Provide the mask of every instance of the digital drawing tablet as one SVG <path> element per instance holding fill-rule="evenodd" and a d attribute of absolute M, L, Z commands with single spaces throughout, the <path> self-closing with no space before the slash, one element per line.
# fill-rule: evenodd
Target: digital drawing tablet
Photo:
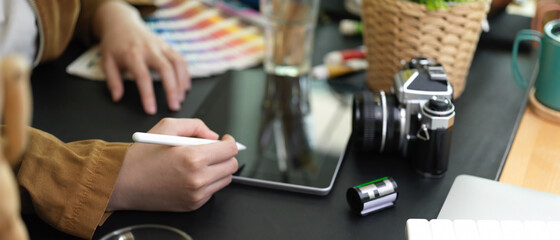
<path fill-rule="evenodd" d="M 247 146 L 247 150 L 241 151 L 236 157 L 239 162 L 239 169 L 233 178 L 233 182 L 263 187 L 320 195 L 327 195 L 332 187 L 343 159 L 351 133 L 352 93 L 335 92 L 326 81 L 321 81 L 296 78 L 268 76 L 259 69 L 228 73 L 230 77 L 219 82 L 205 99 L 195 115 L 206 123 L 209 128 L 221 135 L 230 134 L 239 142 Z"/>

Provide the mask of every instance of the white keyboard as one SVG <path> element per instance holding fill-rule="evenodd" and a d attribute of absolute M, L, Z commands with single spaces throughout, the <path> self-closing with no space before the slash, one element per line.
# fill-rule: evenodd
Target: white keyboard
<path fill-rule="evenodd" d="M 459 220 L 437 219 L 430 220 L 422 219 L 408 219 L 406 225 L 406 234 L 408 240 L 499 240 L 560 240 L 560 221 L 515 221 L 503 220 L 499 221 L 493 220 Z"/>

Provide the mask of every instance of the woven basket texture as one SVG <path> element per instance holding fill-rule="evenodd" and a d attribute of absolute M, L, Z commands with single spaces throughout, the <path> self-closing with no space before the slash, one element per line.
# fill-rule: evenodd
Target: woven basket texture
<path fill-rule="evenodd" d="M 367 58 L 369 63 L 368 74 L 368 85 L 374 90 L 382 90 L 389 91 L 393 84 L 394 75 L 398 72 L 402 65 L 401 60 L 408 61 L 414 57 L 421 56 L 434 59 L 444 66 L 449 80 L 454 88 L 454 98 L 459 97 L 464 89 L 467 75 L 480 35 L 482 22 L 486 17 L 489 2 L 483 1 L 459 3 L 451 6 L 446 10 L 428 11 L 424 5 L 402 0 L 364 0 L 362 20 L 365 24 L 364 39 L 367 49 Z"/>

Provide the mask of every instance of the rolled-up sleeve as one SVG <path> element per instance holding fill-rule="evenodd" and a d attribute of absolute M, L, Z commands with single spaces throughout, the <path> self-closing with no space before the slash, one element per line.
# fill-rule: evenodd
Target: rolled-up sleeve
<path fill-rule="evenodd" d="M 104 214 L 120 170 L 125 155 L 130 143 L 111 143 L 99 140 L 87 140 L 68 143 L 64 143 L 55 137 L 39 130 L 29 128 L 30 140 L 27 151 L 15 168 L 17 179 L 24 194 L 30 197 L 35 212 L 47 223 L 64 232 L 83 238 L 91 238 Z"/>

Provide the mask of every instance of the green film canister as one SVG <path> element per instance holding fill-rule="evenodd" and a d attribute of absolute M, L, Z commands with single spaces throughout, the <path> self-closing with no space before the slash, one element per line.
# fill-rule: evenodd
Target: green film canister
<path fill-rule="evenodd" d="M 356 186 L 352 187 L 347 190 L 347 201 L 351 209 L 363 216 L 386 208 L 394 206 L 398 195 L 396 182 L 390 177 L 384 177 Z"/>

